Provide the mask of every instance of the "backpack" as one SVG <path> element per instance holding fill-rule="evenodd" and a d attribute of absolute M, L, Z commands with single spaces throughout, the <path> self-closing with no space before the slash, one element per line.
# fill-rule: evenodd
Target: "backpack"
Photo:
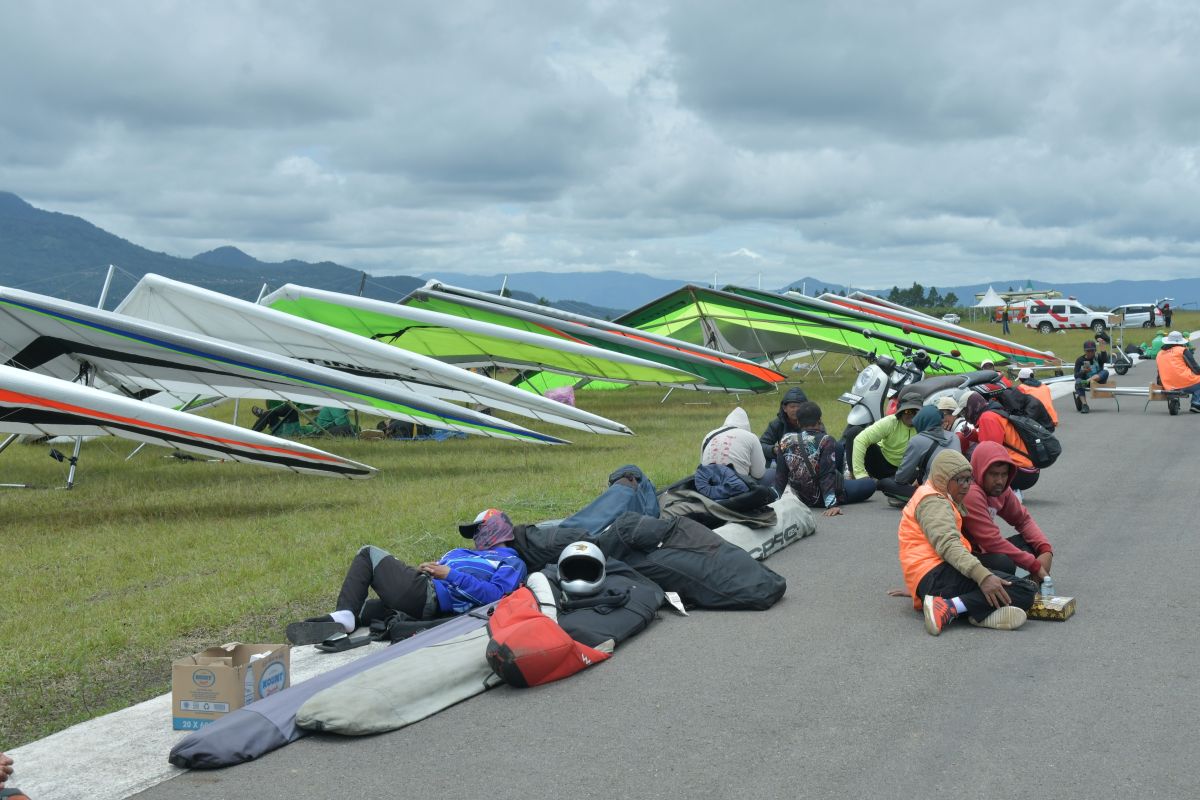
<path fill-rule="evenodd" d="M 989 407 L 989 410 L 1008 420 L 1020 437 L 1025 446 L 1024 452 L 1008 447 L 1027 457 L 1039 469 L 1051 466 L 1062 453 L 1062 445 L 1052 432 L 1032 418 L 1019 414 L 1012 414 L 1000 408 Z"/>
<path fill-rule="evenodd" d="M 1015 388 L 1006 388 L 996 398 L 1008 413 L 1029 417 L 1051 432 L 1055 431 L 1055 425 L 1044 405 L 1037 397 L 1023 392 Z"/>
<path fill-rule="evenodd" d="M 824 494 L 821 488 L 816 469 L 808 454 L 807 447 L 802 441 L 784 456 L 783 460 L 789 471 L 788 479 L 790 487 L 805 505 L 814 508 L 824 507 Z M 839 504 L 844 498 L 844 476 L 835 470 L 834 478 L 835 484 L 835 495 Z M 787 459 L 789 455 L 800 460 L 804 468 L 792 471 Z M 819 465 L 820 447 L 823 440 L 818 440 L 816 457 Z"/>

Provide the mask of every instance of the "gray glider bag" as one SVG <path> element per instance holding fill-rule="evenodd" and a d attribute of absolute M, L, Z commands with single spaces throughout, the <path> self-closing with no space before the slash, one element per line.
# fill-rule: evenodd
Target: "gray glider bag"
<path fill-rule="evenodd" d="M 447 641 L 476 630 L 485 629 L 488 607 L 482 607 L 389 647 L 297 684 L 235 711 L 181 739 L 171 750 L 168 761 L 177 767 L 195 769 L 224 767 L 252 760 L 307 735 L 309 731 L 296 726 L 296 712 L 310 697 L 352 676 L 427 646 Z"/>
<path fill-rule="evenodd" d="M 557 622 L 571 638 L 590 647 L 595 647 L 610 639 L 618 645 L 647 628 L 657 615 L 657 611 L 665 601 L 665 591 L 650 579 L 619 560 L 607 558 L 604 581 L 595 596 L 574 598 L 561 591 L 557 566 L 548 566 L 540 572 L 550 580 L 557 607 Z"/>
<path fill-rule="evenodd" d="M 307 730 L 346 735 L 368 735 L 396 730 L 419 721 L 503 682 L 492 670 L 486 659 L 489 635 L 485 627 L 447 641 L 428 646 L 355 675 L 310 697 L 297 712 L 296 725 Z"/>
<path fill-rule="evenodd" d="M 763 560 L 784 547 L 816 532 L 816 521 L 812 512 L 788 487 L 779 499 L 770 504 L 776 515 L 777 523 L 770 527 L 752 527 L 736 522 L 731 522 L 714 529 L 715 533 L 727 541 L 746 551 L 757 560 Z"/>
<path fill-rule="evenodd" d="M 619 518 L 610 529 L 595 540 L 605 554 L 622 560 L 665 590 L 678 593 L 687 605 L 701 608 L 764 610 L 775 604 L 786 591 L 786 579 L 753 558 L 748 552 L 732 544 L 699 523 L 685 517 L 657 519 L 630 513 Z"/>
<path fill-rule="evenodd" d="M 750 527 L 765 528 L 774 527 L 778 522 L 776 513 L 770 505 L 763 505 L 757 508 L 743 509 L 735 503 L 731 506 L 728 502 L 717 502 L 695 490 L 693 478 L 689 476 L 659 493 L 660 517 L 688 517 L 706 524 L 737 523 Z"/>

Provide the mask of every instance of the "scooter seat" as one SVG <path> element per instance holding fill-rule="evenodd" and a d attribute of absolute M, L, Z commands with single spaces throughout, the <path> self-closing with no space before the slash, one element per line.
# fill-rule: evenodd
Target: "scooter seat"
<path fill-rule="evenodd" d="M 903 387 L 900 394 L 904 398 L 917 398 L 923 401 L 936 393 L 958 388 L 964 385 L 962 375 L 948 375 L 925 379 Z"/>
<path fill-rule="evenodd" d="M 1000 378 L 1000 374 L 994 370 L 977 370 L 972 372 L 957 376 L 961 380 L 965 380 L 958 385 L 969 387 L 989 383 L 997 382 Z"/>

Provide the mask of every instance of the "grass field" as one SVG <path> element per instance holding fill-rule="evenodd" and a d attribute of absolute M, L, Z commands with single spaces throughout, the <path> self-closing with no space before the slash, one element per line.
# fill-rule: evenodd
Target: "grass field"
<path fill-rule="evenodd" d="M 503 507 L 517 523 L 560 517 L 577 510 L 603 491 L 607 474 L 624 463 L 638 464 L 660 487 L 694 470 L 700 439 L 740 403 L 759 432 L 778 409 L 780 394 L 739 396 L 677 391 L 664 401 L 662 389 L 638 388 L 577 394 L 582 408 L 629 424 L 635 437 L 601 436 L 548 427 L 576 444 L 559 447 L 525 445 L 475 437 L 444 442 L 313 441 L 317 445 L 380 468 L 380 476 L 365 482 L 292 475 L 243 465 L 180 461 L 151 446 L 126 463 L 134 444 L 102 438 L 85 444 L 76 489 L 4 490 L 0 499 L 6 524 L 0 538 L 0 577 L 5 588 L 0 637 L 6 652 L 0 663 L 0 749 L 11 748 L 66 726 L 168 691 L 171 660 L 223 641 L 280 642 L 287 621 L 329 610 L 349 560 L 362 544 L 376 544 L 411 562 L 435 558 L 461 541 L 454 526 L 487 506 Z M 64 486 L 67 466 L 47 457 L 48 445 L 13 445 L 0 456 L 0 482 L 30 482 L 43 487 Z M 812 377 L 802 386 L 823 407 L 830 432 L 841 434 L 847 408 L 834 399 L 851 384 L 858 367 L 852 363 L 823 383 Z M 1012 338 L 1074 359 L 1086 332 L 1046 336 L 1015 327 Z M 1200 313 L 1177 314 L 1176 328 L 1200 324 Z M 233 405 L 216 408 L 211 415 L 229 421 Z M 1140 330 L 1127 333 L 1126 342 L 1149 340 Z M 241 424 L 249 425 L 248 403 L 243 403 Z M 979 324 L 978 329 L 995 334 L 1000 326 Z M 829 356 L 826 368 L 844 360 Z"/>

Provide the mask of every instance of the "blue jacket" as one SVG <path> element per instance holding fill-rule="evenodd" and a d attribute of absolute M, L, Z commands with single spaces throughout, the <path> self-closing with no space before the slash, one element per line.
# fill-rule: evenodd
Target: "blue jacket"
<path fill-rule="evenodd" d="M 516 551 L 508 547 L 499 546 L 489 550 L 454 549 L 444 555 L 437 563 L 449 566 L 450 571 L 446 579 L 433 579 L 440 610 L 444 613 L 461 614 L 475 607 L 491 603 L 520 587 L 527 574 L 526 565 L 519 557 Z"/>

